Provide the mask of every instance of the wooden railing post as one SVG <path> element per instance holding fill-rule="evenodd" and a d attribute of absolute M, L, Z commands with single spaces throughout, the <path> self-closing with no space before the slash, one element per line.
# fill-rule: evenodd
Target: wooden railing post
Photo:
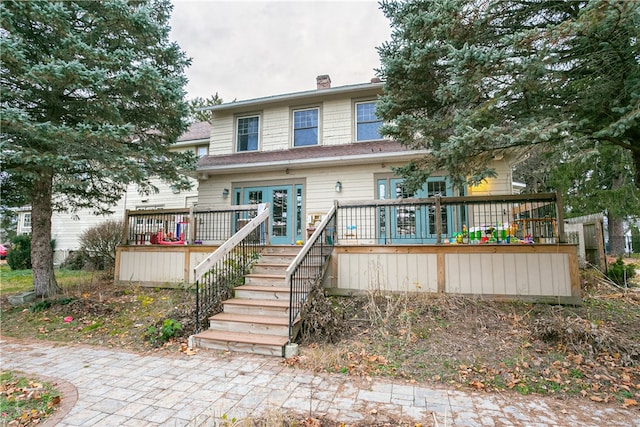
<path fill-rule="evenodd" d="M 564 229 L 564 222 L 563 201 L 563 197 L 561 192 L 556 191 L 556 211 L 558 238 L 558 243 L 566 243 L 566 239 Z"/>
<path fill-rule="evenodd" d="M 442 223 L 441 210 L 440 212 L 441 206 L 441 197 L 439 194 L 435 196 L 435 200 L 436 232 L 436 244 L 441 244 L 442 242 Z"/>
<path fill-rule="evenodd" d="M 125 215 L 123 223 L 123 231 L 122 235 L 121 244 L 128 244 L 129 236 L 128 232 L 129 228 L 129 214 L 130 210 L 126 208 L 125 212 Z"/>
<path fill-rule="evenodd" d="M 194 215 L 194 209 L 192 205 L 189 209 L 189 221 L 188 235 L 187 237 L 189 244 L 194 244 L 195 238 L 195 227 L 196 221 Z"/>

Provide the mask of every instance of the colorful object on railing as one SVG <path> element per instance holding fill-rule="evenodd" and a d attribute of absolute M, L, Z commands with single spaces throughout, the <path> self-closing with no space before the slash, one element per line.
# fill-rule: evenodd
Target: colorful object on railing
<path fill-rule="evenodd" d="M 164 245 L 185 245 L 184 237 L 184 233 L 180 233 L 180 239 L 175 239 L 173 232 L 166 233 L 165 235 L 164 230 L 160 230 L 157 235 L 157 244 Z"/>

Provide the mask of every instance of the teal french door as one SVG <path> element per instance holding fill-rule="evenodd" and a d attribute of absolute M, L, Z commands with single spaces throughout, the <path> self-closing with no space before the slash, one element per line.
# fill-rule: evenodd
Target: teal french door
<path fill-rule="evenodd" d="M 270 228 L 269 232 L 271 244 L 290 244 L 294 242 L 294 237 L 297 237 L 298 232 L 294 230 L 294 221 L 297 203 L 294 206 L 294 186 L 288 185 L 280 186 L 250 187 L 244 188 L 242 204 L 251 204 L 268 203 L 270 207 Z"/>
<path fill-rule="evenodd" d="M 400 207 L 391 207 L 381 215 L 380 231 L 381 239 L 389 239 L 393 242 L 400 243 L 435 243 L 437 239 L 436 224 L 437 215 L 441 216 L 442 236 L 446 236 L 451 229 L 453 219 L 451 213 L 443 206 L 438 213 L 434 207 L 408 205 Z M 395 178 L 378 180 L 378 198 L 402 199 L 414 197 L 419 198 L 433 197 L 437 195 L 446 196 L 451 195 L 451 187 L 446 178 L 433 177 L 429 179 L 422 188 L 414 194 L 407 193 L 402 183 L 402 179 Z"/>

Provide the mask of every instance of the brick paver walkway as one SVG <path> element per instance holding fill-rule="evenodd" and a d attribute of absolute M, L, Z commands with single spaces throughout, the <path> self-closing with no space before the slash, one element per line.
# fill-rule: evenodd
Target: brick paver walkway
<path fill-rule="evenodd" d="M 640 427 L 640 410 L 619 408 L 582 400 L 562 401 L 554 398 L 470 392 L 376 379 L 369 381 L 347 376 L 313 372 L 288 366 L 279 358 L 239 354 L 224 355 L 204 351 L 190 357 L 181 353 L 173 355 L 141 354 L 96 347 L 57 344 L 48 342 L 25 342 L 7 338 L 0 338 L 0 362 L 3 370 L 14 370 L 56 378 L 72 384 L 71 389 L 63 387 L 63 398 L 70 410 L 58 415 L 58 426 L 219 426 L 222 417 L 241 419 L 290 412 L 319 419 L 329 419 L 347 424 L 376 425 L 389 421 L 421 422 L 425 426 L 435 425 L 444 426 L 624 426 Z"/>

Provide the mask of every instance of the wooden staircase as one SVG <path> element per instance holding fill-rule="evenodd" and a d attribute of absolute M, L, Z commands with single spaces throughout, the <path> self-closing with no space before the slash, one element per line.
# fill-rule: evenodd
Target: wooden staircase
<path fill-rule="evenodd" d="M 289 316 L 290 290 L 285 281 L 286 270 L 299 251 L 301 246 L 266 246 L 263 251 L 259 260 L 253 267 L 251 273 L 245 275 L 245 284 L 234 289 L 234 298 L 222 302 L 224 311 L 209 318 L 209 329 L 193 336 L 193 345 L 198 348 L 252 353 L 284 357 L 284 347 L 289 343 Z M 297 318 L 294 324 L 294 333 L 299 329 L 301 319 Z"/>

